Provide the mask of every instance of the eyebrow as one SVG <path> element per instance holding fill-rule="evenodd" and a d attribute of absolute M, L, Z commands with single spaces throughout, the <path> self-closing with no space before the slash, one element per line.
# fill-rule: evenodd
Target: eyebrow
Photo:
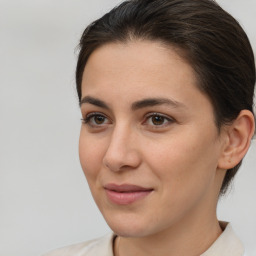
<path fill-rule="evenodd" d="M 177 107 L 185 108 L 186 106 L 182 103 L 172 99 L 166 98 L 147 98 L 133 103 L 131 109 L 134 110 L 135 110 L 152 106 L 161 105 L 168 105 L 174 108 L 179 108 Z"/>
<path fill-rule="evenodd" d="M 82 104 L 88 103 L 105 109 L 110 109 L 107 104 L 103 101 L 99 99 L 89 96 L 85 96 L 84 99 L 83 97 L 80 103 L 79 102 L 80 108 Z"/>
<path fill-rule="evenodd" d="M 182 103 L 172 99 L 166 98 L 147 98 L 135 102 L 131 105 L 131 109 L 134 111 L 139 109 L 153 106 L 162 105 L 168 105 L 174 108 L 186 108 L 186 106 Z M 80 105 L 81 108 L 81 105 L 87 103 L 109 110 L 110 108 L 105 102 L 99 99 L 90 96 L 86 96 L 81 100 Z"/>

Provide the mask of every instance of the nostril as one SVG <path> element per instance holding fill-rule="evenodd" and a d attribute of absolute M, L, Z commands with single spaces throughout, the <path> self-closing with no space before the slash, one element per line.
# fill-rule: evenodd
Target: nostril
<path fill-rule="evenodd" d="M 111 165 L 107 163 L 103 164 L 106 166 L 104 167 L 108 167 L 106 168 L 112 171 L 118 171 L 122 168 L 115 166 Z"/>
<path fill-rule="evenodd" d="M 137 168 L 140 164 L 141 160 L 139 152 L 133 143 L 128 143 L 132 141 L 127 139 L 127 133 L 125 138 L 124 134 L 121 138 L 115 134 L 116 137 L 112 140 L 107 149 L 103 158 L 103 166 L 109 170 L 116 172 L 121 171 L 130 170 Z"/>

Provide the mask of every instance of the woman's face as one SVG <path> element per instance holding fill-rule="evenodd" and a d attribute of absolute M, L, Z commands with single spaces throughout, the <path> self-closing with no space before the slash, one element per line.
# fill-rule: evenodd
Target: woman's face
<path fill-rule="evenodd" d="M 177 54 L 174 49 L 165 47 L 157 42 L 141 41 L 122 44 L 115 43 L 106 45 L 94 51 L 87 62 L 83 75 L 82 86 L 82 99 L 81 110 L 84 121 L 81 128 L 79 152 L 81 164 L 96 203 L 111 228 L 119 235 L 137 237 L 152 235 L 172 228 L 181 223 L 187 224 L 201 218 L 214 215 L 219 190 L 223 176 L 218 168 L 218 161 L 221 154 L 222 142 L 214 122 L 214 115 L 212 106 L 209 100 L 196 86 L 197 82 L 193 70 L 190 65 Z"/>

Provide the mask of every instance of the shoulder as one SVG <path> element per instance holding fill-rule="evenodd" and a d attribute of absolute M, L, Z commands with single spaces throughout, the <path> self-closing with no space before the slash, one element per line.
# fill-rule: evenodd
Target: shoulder
<path fill-rule="evenodd" d="M 59 249 L 57 249 L 42 256 L 93 256 L 97 255 L 108 256 L 113 256 L 113 251 L 112 247 L 115 236 L 113 233 L 112 233 L 103 237 L 89 241 L 64 247 Z"/>

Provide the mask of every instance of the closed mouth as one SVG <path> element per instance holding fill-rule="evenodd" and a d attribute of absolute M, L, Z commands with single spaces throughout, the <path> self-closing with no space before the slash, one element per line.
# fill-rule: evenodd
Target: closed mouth
<path fill-rule="evenodd" d="M 118 185 L 116 184 L 106 184 L 108 185 L 104 186 L 108 199 L 113 203 L 119 205 L 128 205 L 133 203 L 137 201 L 137 200 L 141 200 L 149 195 L 153 190 L 152 188 L 147 188 L 135 185 L 127 184 Z"/>
<path fill-rule="evenodd" d="M 103 187 L 107 190 L 113 191 L 121 193 L 134 192 L 150 191 L 154 190 L 151 188 L 147 188 L 136 185 L 128 184 L 123 184 L 119 185 L 111 183 L 112 184 L 107 184 L 107 185 Z"/>

